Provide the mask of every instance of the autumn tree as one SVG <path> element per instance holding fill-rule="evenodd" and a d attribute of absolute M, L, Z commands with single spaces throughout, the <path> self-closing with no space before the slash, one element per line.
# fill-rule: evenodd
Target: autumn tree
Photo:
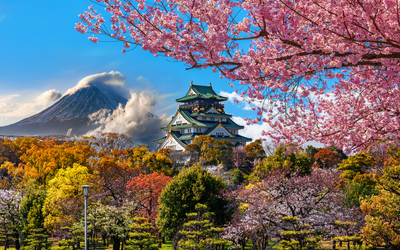
<path fill-rule="evenodd" d="M 262 141 L 260 140 L 256 140 L 256 141 L 249 144 L 244 147 L 244 148 L 246 151 L 246 157 L 250 162 L 254 162 L 256 160 L 262 160 L 264 159 L 266 155 L 264 150 L 262 146 Z"/>
<path fill-rule="evenodd" d="M 46 194 L 46 198 L 43 207 L 43 212 L 45 217 L 44 221 L 44 225 L 49 231 L 53 231 L 61 227 L 70 226 L 79 219 L 80 215 L 77 211 L 80 211 L 83 206 L 83 202 L 82 185 L 92 185 L 93 180 L 93 175 L 89 173 L 88 168 L 74 163 L 73 166 L 65 169 L 59 169 L 54 178 L 49 181 Z"/>
<path fill-rule="evenodd" d="M 154 228 L 156 226 L 155 221 L 157 217 L 159 204 L 158 200 L 163 189 L 172 179 L 172 178 L 164 175 L 163 173 L 159 174 L 157 172 L 147 175 L 141 175 L 130 180 L 127 184 L 127 190 L 130 197 L 135 201 L 139 203 L 140 210 L 138 215 L 142 216 L 148 220 Z"/>
<path fill-rule="evenodd" d="M 363 234 L 366 241 L 376 246 L 384 244 L 391 249 L 399 249 L 400 245 L 400 213 L 399 209 L 400 205 L 400 151 L 398 151 L 386 162 L 386 166 L 381 177 L 377 177 L 377 188 L 378 194 L 362 199 L 361 210 L 367 214 L 365 218 L 366 225 L 362 229 Z"/>
<path fill-rule="evenodd" d="M 209 136 L 205 135 L 200 135 L 193 140 L 191 144 L 190 144 L 185 147 L 185 151 L 192 152 L 192 154 L 197 151 L 198 157 L 198 159 L 201 164 L 209 162 L 216 161 L 215 156 L 216 158 L 215 151 L 216 150 L 213 150 L 215 140 Z"/>
<path fill-rule="evenodd" d="M 106 133 L 98 132 L 94 137 L 88 138 L 91 144 L 92 145 L 99 150 L 104 150 L 111 151 L 115 149 L 118 149 L 123 150 L 129 147 L 133 147 L 133 138 L 130 137 L 126 135 L 118 133 L 109 133 L 111 132 Z"/>
<path fill-rule="evenodd" d="M 114 205 L 121 206 L 127 197 L 126 188 L 126 183 L 134 177 L 138 176 L 143 170 L 143 165 L 141 161 L 140 164 L 132 164 L 130 159 L 126 159 L 122 150 L 115 149 L 110 152 L 102 149 L 98 154 L 98 159 L 95 160 L 92 167 L 94 171 L 94 182 L 97 183 L 97 189 L 95 190 L 97 199 L 103 200 L 107 200 Z"/>
<path fill-rule="evenodd" d="M 58 169 L 70 167 L 75 163 L 89 167 L 90 157 L 94 155 L 94 151 L 90 146 L 86 145 L 74 144 L 70 142 L 65 142 L 59 145 L 54 141 L 45 141 L 41 144 L 37 145 L 36 144 L 30 145 L 30 148 L 24 149 L 25 151 L 21 156 L 22 163 L 20 167 L 24 167 L 24 178 L 28 180 L 31 179 L 35 180 L 38 185 L 46 185 L 48 181 L 54 177 Z"/>
<path fill-rule="evenodd" d="M 210 150 L 209 154 L 209 158 L 215 159 L 215 161 L 219 164 L 223 165 L 225 169 L 229 169 L 232 167 L 233 163 L 233 152 L 234 144 L 231 142 L 227 140 L 214 140 L 214 147 Z"/>
<path fill-rule="evenodd" d="M 315 161 L 318 165 L 319 167 L 324 168 L 332 168 L 334 167 L 341 162 L 343 161 L 338 153 L 329 148 L 321 148 L 314 156 Z"/>
<path fill-rule="evenodd" d="M 161 153 L 157 152 L 152 152 L 154 153 L 148 153 L 143 159 L 144 162 L 147 170 L 151 173 L 157 173 L 161 174 L 161 173 L 168 176 L 174 176 L 179 173 L 179 170 L 173 167 L 173 162 L 169 158 L 169 157 Z"/>

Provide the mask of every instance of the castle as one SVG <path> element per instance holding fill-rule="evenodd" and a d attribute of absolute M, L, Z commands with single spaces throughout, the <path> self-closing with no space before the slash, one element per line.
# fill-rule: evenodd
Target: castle
<path fill-rule="evenodd" d="M 239 135 L 239 130 L 245 128 L 237 124 L 231 119 L 233 115 L 225 113 L 225 102 L 229 98 L 218 95 L 213 89 L 210 82 L 210 86 L 194 85 L 192 82 L 189 90 L 185 96 L 175 100 L 180 104 L 176 113 L 168 125 L 161 129 L 168 132 L 167 136 L 154 141 L 155 143 L 159 144 L 158 150 L 164 148 L 170 148 L 176 151 L 184 151 L 186 145 L 191 144 L 194 138 L 200 135 L 208 135 L 217 140 L 230 140 L 235 146 L 244 145 L 253 139 Z"/>

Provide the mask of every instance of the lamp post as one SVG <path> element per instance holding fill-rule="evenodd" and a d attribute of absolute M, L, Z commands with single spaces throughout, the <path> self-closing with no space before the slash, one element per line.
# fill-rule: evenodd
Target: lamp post
<path fill-rule="evenodd" d="M 87 235 L 87 200 L 89 192 L 89 187 L 92 187 L 88 185 L 83 185 L 82 188 L 83 188 L 84 200 L 84 207 L 85 223 L 85 231 L 84 235 L 85 245 L 85 250 L 88 250 Z"/>

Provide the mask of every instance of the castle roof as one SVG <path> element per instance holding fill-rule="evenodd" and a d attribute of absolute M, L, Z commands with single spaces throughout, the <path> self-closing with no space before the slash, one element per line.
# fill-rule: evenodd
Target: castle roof
<path fill-rule="evenodd" d="M 183 97 L 176 99 L 177 102 L 184 102 L 196 99 L 215 99 L 219 101 L 225 101 L 229 98 L 218 95 L 213 89 L 211 85 L 209 86 L 195 85 L 191 84 L 190 88 L 186 95 Z"/>

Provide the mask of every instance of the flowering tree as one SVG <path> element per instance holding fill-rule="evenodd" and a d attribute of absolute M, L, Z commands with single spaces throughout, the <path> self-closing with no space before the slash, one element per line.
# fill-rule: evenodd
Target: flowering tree
<path fill-rule="evenodd" d="M 286 178 L 286 173 L 277 171 L 268 175 L 263 181 L 259 180 L 243 189 L 232 192 L 228 196 L 236 201 L 239 208 L 237 216 L 228 226 L 225 231 L 225 238 L 228 238 L 243 246 L 243 241 L 246 237 L 250 239 L 255 249 L 264 249 L 268 245 L 268 241 L 272 238 L 279 238 L 284 239 L 287 231 L 298 231 L 297 225 L 305 225 L 309 224 L 309 230 L 314 230 L 324 234 L 323 236 L 327 237 L 329 233 L 335 233 L 335 220 L 346 221 L 353 221 L 358 218 L 353 210 L 342 207 L 340 201 L 343 200 L 343 196 L 338 189 L 337 184 L 339 174 L 336 170 L 322 169 L 313 169 L 310 175 L 305 175 L 293 174 L 290 178 Z M 281 218 L 296 218 L 296 223 L 288 224 Z"/>
<path fill-rule="evenodd" d="M 98 43 L 97 34 L 102 33 L 122 42 L 124 47 L 122 52 L 138 45 L 156 55 L 163 55 L 188 64 L 190 69 L 211 67 L 213 71 L 220 73 L 220 77 L 246 84 L 239 94 L 251 102 L 262 102 L 257 111 L 259 117 L 247 123 L 267 122 L 273 130 L 264 134 L 277 142 L 286 142 L 300 144 L 310 140 L 316 140 L 328 146 L 334 145 L 348 153 L 365 148 L 382 139 L 394 142 L 399 141 L 400 111 L 398 105 L 400 69 L 400 26 L 399 15 L 400 3 L 395 0 L 372 1 L 366 0 L 354 1 L 292 0 L 244 0 L 157 0 L 153 1 L 137 0 L 97 0 L 111 15 L 109 28 L 104 18 L 90 6 L 89 11 L 80 15 L 82 22 L 77 23 L 75 29 L 82 33 L 90 32 L 96 34 L 88 38 L 93 42 Z M 334 85 L 326 79 L 336 79 Z"/>

